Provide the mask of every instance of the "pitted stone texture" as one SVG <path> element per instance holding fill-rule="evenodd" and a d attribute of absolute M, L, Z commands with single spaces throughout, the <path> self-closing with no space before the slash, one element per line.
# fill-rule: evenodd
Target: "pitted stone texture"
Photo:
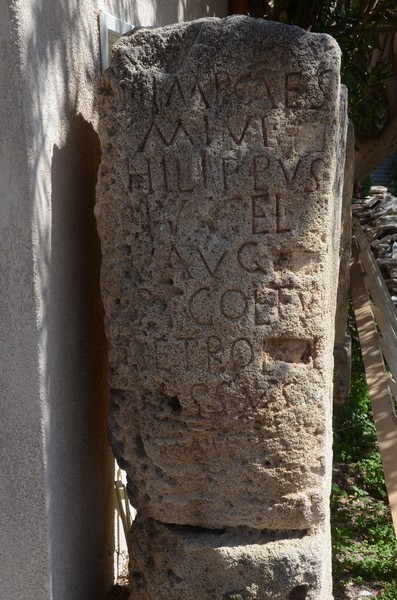
<path fill-rule="evenodd" d="M 272 383 L 272 390 L 267 391 L 267 402 L 273 409 L 265 420 L 265 409 L 261 409 L 257 415 L 248 413 L 246 418 L 235 416 L 213 418 L 207 425 L 192 415 L 186 418 L 177 401 L 162 394 L 123 392 L 113 393 L 113 409 L 110 422 L 113 435 L 113 446 L 118 456 L 134 457 L 122 464 L 136 476 L 128 484 L 129 495 L 134 506 L 138 506 L 142 512 L 156 515 L 159 520 L 172 522 L 219 527 L 232 523 L 261 528 L 284 529 L 304 529 L 324 518 L 324 484 L 321 480 L 324 470 L 323 458 L 319 456 L 314 462 L 313 451 L 321 454 L 321 438 L 324 434 L 324 423 L 310 404 L 298 401 L 299 396 L 310 398 L 311 388 L 296 377 L 287 386 L 286 397 L 281 395 L 281 384 Z M 313 485 L 297 491 L 297 482 L 309 482 Z M 290 409 L 283 408 L 287 398 L 297 405 Z M 246 399 L 236 396 L 241 404 Z M 159 416 L 152 416 L 156 409 Z M 122 422 L 124 426 L 120 436 Z"/>
<path fill-rule="evenodd" d="M 288 534 L 266 533 L 245 530 L 215 531 L 179 526 L 170 526 L 139 518 L 132 526 L 130 541 L 130 583 L 131 597 L 135 600 L 321 600 L 332 597 L 328 582 L 324 577 L 324 561 L 329 559 L 323 535 Z"/>
<path fill-rule="evenodd" d="M 237 17 L 224 20 L 209 19 L 155 30 L 141 30 L 118 42 L 102 94 L 101 136 L 103 152 L 96 211 L 103 253 L 102 287 L 110 349 L 111 420 L 110 429 L 113 449 L 128 473 L 130 498 L 141 513 L 163 522 L 216 527 L 243 525 L 260 529 L 305 529 L 324 519 L 329 480 L 324 476 L 330 453 L 329 405 L 332 394 L 332 346 L 338 248 L 334 238 L 341 211 L 337 193 L 337 158 L 343 155 L 339 108 L 339 49 L 330 37 L 256 19 Z"/>
<path fill-rule="evenodd" d="M 350 389 L 351 363 L 351 338 L 347 331 L 350 278 L 350 268 L 352 225 L 352 208 L 354 165 L 355 141 L 353 125 L 350 121 L 346 143 L 346 156 L 344 172 L 344 181 L 342 199 L 340 254 L 340 262 L 337 295 L 337 301 L 335 321 L 334 373 L 334 391 L 333 395 L 334 403 L 341 405 L 348 401 Z"/>

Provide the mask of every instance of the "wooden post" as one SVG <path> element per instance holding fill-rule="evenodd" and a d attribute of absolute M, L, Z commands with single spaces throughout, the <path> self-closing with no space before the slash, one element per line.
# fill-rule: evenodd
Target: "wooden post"
<path fill-rule="evenodd" d="M 366 286 L 370 276 L 365 280 L 362 272 L 357 248 L 353 242 L 351 270 L 351 287 L 352 299 L 360 342 L 363 361 L 365 369 L 369 393 L 371 400 L 385 479 L 394 527 L 397 536 L 397 474 L 396 459 L 397 437 L 397 419 L 390 391 L 389 378 L 386 372 L 375 324 Z M 355 231 L 357 235 L 357 225 Z"/>

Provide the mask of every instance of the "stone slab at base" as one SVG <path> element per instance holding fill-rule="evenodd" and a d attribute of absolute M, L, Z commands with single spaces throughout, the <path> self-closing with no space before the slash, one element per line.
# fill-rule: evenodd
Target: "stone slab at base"
<path fill-rule="evenodd" d="M 324 575 L 324 565 L 329 562 L 329 549 L 324 534 L 308 535 L 303 532 L 284 533 L 254 531 L 245 529 L 213 530 L 190 527 L 165 525 L 149 519 L 138 517 L 131 530 L 130 543 L 130 578 L 131 600 L 319 600 L 332 598 L 330 581 Z"/>

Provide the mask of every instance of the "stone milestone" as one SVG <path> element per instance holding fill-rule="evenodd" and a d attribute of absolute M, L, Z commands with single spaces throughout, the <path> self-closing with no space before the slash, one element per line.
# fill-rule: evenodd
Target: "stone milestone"
<path fill-rule="evenodd" d="M 110 351 L 110 434 L 114 453 L 128 474 L 130 499 L 140 515 L 132 534 L 131 555 L 132 587 L 137 599 L 161 599 L 330 598 L 327 512 L 330 472 L 330 406 L 332 395 L 332 356 L 340 223 L 340 175 L 345 116 L 340 107 L 339 48 L 331 37 L 246 17 L 209 19 L 157 29 L 140 29 L 118 43 L 102 88 L 100 132 L 103 152 L 96 212 L 103 254 L 102 289 Z M 248 565 L 238 587 L 232 582 L 245 560 Z M 227 571 L 212 588 L 211 580 L 227 566 Z M 173 580 L 173 560 L 183 565 Z M 283 584 L 274 573 L 286 572 Z M 170 580 L 176 585 L 174 592 L 167 591 Z M 229 561 L 229 548 L 238 548 Z M 267 580 L 261 571 L 268 564 Z M 154 546 L 160 555 L 153 560 Z"/>

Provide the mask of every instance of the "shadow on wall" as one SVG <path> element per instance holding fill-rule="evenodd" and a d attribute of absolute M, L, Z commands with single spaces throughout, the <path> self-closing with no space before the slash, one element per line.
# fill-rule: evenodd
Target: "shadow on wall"
<path fill-rule="evenodd" d="M 101 600 L 113 582 L 113 505 L 111 498 L 113 487 L 113 459 L 107 444 L 107 353 L 99 286 L 100 251 L 93 211 L 97 173 L 100 157 L 99 139 L 88 119 L 96 119 L 93 109 L 95 88 L 100 72 L 100 61 L 96 2 L 38 0 L 33 3 L 23 3 L 29 29 L 22 76 L 26 91 L 26 132 L 31 160 L 32 220 L 36 239 L 36 294 L 42 316 L 40 335 L 45 392 L 43 396 L 46 451 L 46 468 L 52 596 L 55 600 Z"/>
<path fill-rule="evenodd" d="M 56 494 L 50 494 L 50 535 L 54 598 L 64 598 L 71 581 L 76 580 L 75 594 L 70 590 L 69 597 L 97 600 L 103 597 L 104 590 L 109 584 L 109 555 L 99 556 L 103 549 L 112 547 L 112 515 L 110 511 L 110 496 L 112 489 L 112 461 L 105 445 L 107 425 L 107 378 L 106 341 L 103 329 L 103 311 L 99 288 L 100 249 L 93 212 L 97 174 L 100 158 L 100 147 L 98 137 L 90 124 L 79 115 L 73 117 L 65 145 L 60 149 L 54 146 L 51 174 L 52 192 L 51 266 L 50 271 L 51 291 L 49 301 L 48 329 L 49 389 L 51 400 L 48 429 L 49 481 L 51 490 L 56 488 Z M 97 572 L 84 573 L 87 565 L 97 565 Z M 66 549 L 73 549 L 73 561 L 67 559 Z"/>
<path fill-rule="evenodd" d="M 21 22 L 28 24 L 21 34 L 30 36 L 22 50 L 22 80 L 25 87 L 26 137 L 28 145 L 31 193 L 30 204 L 35 240 L 35 287 L 41 328 L 39 334 L 45 390 L 43 396 L 44 429 L 47 446 L 47 492 L 49 496 L 49 532 L 51 548 L 53 598 L 57 600 L 102 600 L 107 584 L 112 585 L 112 520 L 110 497 L 113 490 L 113 462 L 106 441 L 107 383 L 106 345 L 103 327 L 99 287 L 100 252 L 93 212 L 96 178 L 100 155 L 98 137 L 89 122 L 95 123 L 95 90 L 100 74 L 100 58 L 97 13 L 97 0 L 65 0 L 61 2 L 50 0 L 12 3 L 24 13 Z M 130 12 L 132 22 L 147 24 L 146 13 L 157 25 L 210 15 L 211 0 L 194 2 L 183 0 L 106 0 L 106 6 L 113 6 L 120 17 Z M 213 4 L 226 4 L 226 0 L 214 0 Z M 17 21 L 21 16 L 17 11 L 14 16 Z"/>

